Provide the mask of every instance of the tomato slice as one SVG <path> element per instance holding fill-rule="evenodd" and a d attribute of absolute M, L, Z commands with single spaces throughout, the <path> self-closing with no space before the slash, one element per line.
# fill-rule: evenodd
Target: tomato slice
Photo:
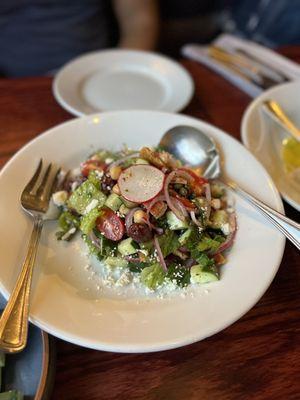
<path fill-rule="evenodd" d="M 83 176 L 88 177 L 89 173 L 93 170 L 104 171 L 106 166 L 106 164 L 105 163 L 98 160 L 92 160 L 90 159 L 81 164 L 81 172 Z"/>
<path fill-rule="evenodd" d="M 193 178 L 197 184 L 202 185 L 209 182 L 208 181 L 205 177 L 199 176 L 192 170 L 188 168 L 179 168 L 182 170 L 190 174 Z"/>
<path fill-rule="evenodd" d="M 124 222 L 115 212 L 108 208 L 102 208 L 101 215 L 97 218 L 96 223 L 97 229 L 108 239 L 113 241 L 117 241 L 121 240 L 123 236 L 125 231 Z"/>
<path fill-rule="evenodd" d="M 190 211 L 192 211 L 196 209 L 196 206 L 189 200 L 188 199 L 181 196 L 176 192 L 172 190 L 171 189 L 170 194 L 173 196 L 177 199 Z"/>

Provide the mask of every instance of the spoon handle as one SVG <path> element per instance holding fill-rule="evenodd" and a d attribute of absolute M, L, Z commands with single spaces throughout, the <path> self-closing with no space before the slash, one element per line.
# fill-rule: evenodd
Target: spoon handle
<path fill-rule="evenodd" d="M 287 217 L 271 208 L 242 189 L 235 183 L 231 182 L 222 182 L 224 183 L 243 198 L 252 204 L 280 231 L 300 250 L 300 224 L 288 218 Z"/>
<path fill-rule="evenodd" d="M 286 114 L 281 107 L 276 101 L 272 100 L 266 100 L 264 103 L 264 109 L 269 115 L 273 119 L 282 126 L 283 126 L 286 131 L 299 141 L 300 139 L 300 130 L 296 126 Z"/>

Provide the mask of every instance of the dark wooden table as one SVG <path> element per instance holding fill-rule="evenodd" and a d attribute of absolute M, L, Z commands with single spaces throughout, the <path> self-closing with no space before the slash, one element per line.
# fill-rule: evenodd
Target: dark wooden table
<path fill-rule="evenodd" d="M 300 399 L 300 269 L 299 254 L 291 244 L 287 243 L 282 263 L 278 273 L 269 289 L 255 307 L 236 323 L 220 333 L 198 343 L 175 350 L 142 355 L 109 353 L 85 349 L 57 339 L 57 367 L 52 400 L 118 400 L 122 399 L 177 400 L 201 399 L 206 400 L 231 400 L 256 399 L 285 400 Z M 22 79 L 0 80 L 0 162 L 1 166 L 23 145 L 43 131 L 72 117 L 55 102 L 51 92 L 51 79 L 44 77 Z M 190 61 L 182 62 L 195 79 L 196 93 L 185 113 L 201 118 L 225 130 L 235 137 L 240 139 L 240 123 L 242 115 L 251 99 L 216 75 L 200 65 Z M 300 62 L 300 47 L 289 47 L 281 50 L 285 55 Z M 299 220 L 299 213 L 285 204 L 286 212 L 289 217 Z"/>

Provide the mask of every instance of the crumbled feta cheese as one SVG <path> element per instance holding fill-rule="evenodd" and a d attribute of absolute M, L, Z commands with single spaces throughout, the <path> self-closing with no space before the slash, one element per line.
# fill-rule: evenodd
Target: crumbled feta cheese
<path fill-rule="evenodd" d="M 99 201 L 97 199 L 93 199 L 87 206 L 85 209 L 84 214 L 87 214 L 88 213 L 93 209 L 98 206 Z"/>
<path fill-rule="evenodd" d="M 105 161 L 106 164 L 109 164 L 113 162 L 114 160 L 111 158 L 106 158 Z"/>
<path fill-rule="evenodd" d="M 230 227 L 229 223 L 226 223 L 222 225 L 221 228 L 222 231 L 225 236 L 226 234 L 226 236 L 230 234 Z"/>
<path fill-rule="evenodd" d="M 119 279 L 116 282 L 116 286 L 124 286 L 128 285 L 131 281 L 131 275 L 128 271 L 124 271 L 126 272 L 123 272 Z"/>
<path fill-rule="evenodd" d="M 104 171 L 100 170 L 102 171 L 98 170 L 94 170 L 95 173 L 98 178 L 101 179 L 103 177 L 104 173 Z"/>
<path fill-rule="evenodd" d="M 73 227 L 64 234 L 61 239 L 63 240 L 67 240 L 70 236 L 76 232 L 76 228 L 74 227 Z"/>
<path fill-rule="evenodd" d="M 68 194 L 67 191 L 61 190 L 63 191 L 58 191 L 54 193 L 53 194 L 52 196 L 54 204 L 59 207 L 59 206 L 63 206 L 66 202 L 68 198 Z"/>

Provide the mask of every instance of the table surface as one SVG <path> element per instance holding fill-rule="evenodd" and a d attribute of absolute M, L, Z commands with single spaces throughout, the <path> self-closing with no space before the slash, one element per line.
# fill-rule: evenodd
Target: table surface
<path fill-rule="evenodd" d="M 300 399 L 300 323 L 300 276 L 299 253 L 291 244 L 287 243 L 280 269 L 270 287 L 255 307 L 237 322 L 223 331 L 200 342 L 179 349 L 149 354 L 119 354 L 90 350 L 57 340 L 57 366 L 52 399 L 63 400 L 99 400 L 141 399 L 158 400 L 204 399 L 212 400 L 257 399 Z M 51 78 L 37 77 L 38 78 L 0 79 L 0 167 L 4 164 L 14 153 L 30 140 L 45 130 L 72 117 L 55 102 L 51 90 Z M 242 115 L 251 99 L 218 76 L 204 67 L 192 61 L 183 61 L 183 65 L 188 69 L 195 81 L 195 95 L 191 103 L 183 112 L 209 122 L 223 129 L 240 140 L 240 124 Z M 300 63 L 300 47 L 286 47 L 280 52 Z M 299 220 L 299 213 L 285 204 L 286 213 L 289 217 Z"/>

